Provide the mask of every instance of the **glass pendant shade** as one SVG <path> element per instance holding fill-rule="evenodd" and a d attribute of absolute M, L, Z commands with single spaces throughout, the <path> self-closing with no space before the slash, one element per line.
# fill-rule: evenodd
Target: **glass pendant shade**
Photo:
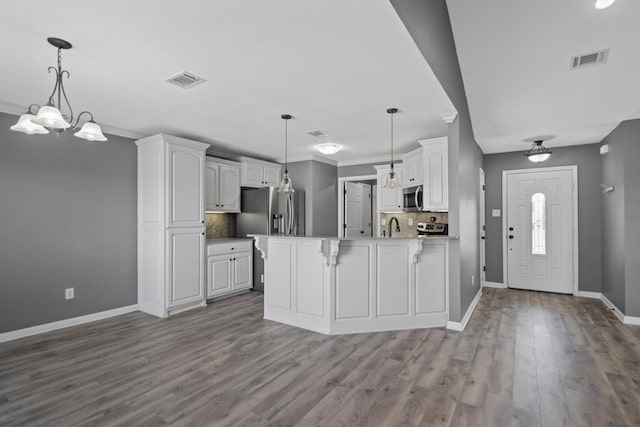
<path fill-rule="evenodd" d="M 388 176 L 386 187 L 390 189 L 395 189 L 397 186 L 397 175 L 392 169 Z"/>
<path fill-rule="evenodd" d="M 279 187 L 278 190 L 279 193 L 286 193 L 291 194 L 295 192 L 293 188 L 291 180 L 288 174 L 289 173 L 285 171 L 285 172 L 283 176 Z"/>
<path fill-rule="evenodd" d="M 45 105 L 40 108 L 33 122 L 39 125 L 44 126 L 51 129 L 68 129 L 71 125 L 67 122 L 66 122 L 61 113 L 55 106 L 51 105 Z"/>
<path fill-rule="evenodd" d="M 80 130 L 74 134 L 74 136 L 90 141 L 106 141 L 107 139 L 103 134 L 101 129 L 99 125 L 93 121 L 89 121 L 84 124 Z"/>
<path fill-rule="evenodd" d="M 332 155 L 338 152 L 342 148 L 340 145 L 332 143 L 325 143 L 327 144 L 322 144 L 317 147 L 317 150 L 321 153 L 327 155 Z"/>
<path fill-rule="evenodd" d="M 530 150 L 523 154 L 532 162 L 537 163 L 546 161 L 550 157 L 552 152 L 542 145 L 543 141 L 539 140 L 534 142 Z"/>
<path fill-rule="evenodd" d="M 9 128 L 14 131 L 21 132 L 31 135 L 36 134 L 47 134 L 50 132 L 42 126 L 33 122 L 35 117 L 32 113 L 26 113 L 21 115 L 17 123 Z"/>

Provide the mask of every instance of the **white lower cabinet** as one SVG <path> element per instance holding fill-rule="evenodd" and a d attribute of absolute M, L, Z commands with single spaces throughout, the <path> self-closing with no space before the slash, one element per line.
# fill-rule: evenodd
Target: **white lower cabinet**
<path fill-rule="evenodd" d="M 211 243 L 208 245 L 207 272 L 208 276 L 207 281 L 207 298 L 213 298 L 245 290 L 251 289 L 253 285 L 253 264 L 252 241 L 229 241 L 218 243 Z"/>
<path fill-rule="evenodd" d="M 168 309 L 201 302 L 204 298 L 204 262 L 205 256 L 204 251 L 206 238 L 202 228 L 186 228 L 182 229 L 167 229 L 167 255 L 168 277 Z"/>

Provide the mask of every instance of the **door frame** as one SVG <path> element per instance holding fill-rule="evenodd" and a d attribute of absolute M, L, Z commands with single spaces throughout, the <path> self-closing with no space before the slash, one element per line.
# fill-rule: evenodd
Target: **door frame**
<path fill-rule="evenodd" d="M 502 171 L 502 226 L 503 258 L 503 284 L 504 288 L 508 288 L 507 241 L 506 243 L 508 226 L 506 221 L 507 215 L 507 176 L 514 175 L 526 173 L 562 171 L 570 171 L 572 174 L 573 185 L 572 192 L 573 214 L 573 261 L 573 295 L 578 297 L 579 289 L 579 255 L 578 216 L 578 186 L 577 165 L 562 166 L 508 170 Z"/>
<path fill-rule="evenodd" d="M 483 168 L 479 168 L 479 201 L 481 201 L 479 208 L 479 219 L 484 220 L 480 224 L 480 264 L 480 283 L 481 287 L 485 287 L 486 283 L 486 176 Z"/>
<path fill-rule="evenodd" d="M 344 231 L 343 227 L 344 221 L 344 190 L 346 182 L 352 182 L 372 180 L 377 180 L 377 173 L 372 175 L 352 176 L 346 177 L 342 177 L 338 178 L 338 238 L 344 238 Z M 377 216 L 377 211 L 372 208 L 372 218 L 373 220 L 374 211 Z"/>

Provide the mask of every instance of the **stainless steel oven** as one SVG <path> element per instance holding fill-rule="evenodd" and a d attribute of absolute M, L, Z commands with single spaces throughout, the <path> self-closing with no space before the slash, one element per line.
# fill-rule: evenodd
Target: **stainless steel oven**
<path fill-rule="evenodd" d="M 423 192 L 422 186 L 416 186 L 414 187 L 404 188 L 403 191 L 403 212 L 419 212 L 423 210 Z"/>

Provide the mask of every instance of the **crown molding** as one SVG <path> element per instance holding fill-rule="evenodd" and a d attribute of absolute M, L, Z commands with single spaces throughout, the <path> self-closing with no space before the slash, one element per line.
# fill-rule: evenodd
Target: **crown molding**
<path fill-rule="evenodd" d="M 357 160 L 353 160 L 339 161 L 338 163 L 338 167 L 360 165 L 376 163 L 383 163 L 392 161 L 390 155 L 382 155 L 384 156 L 379 156 L 363 158 Z M 394 162 L 401 159 L 402 153 L 397 153 L 394 157 Z"/>
<path fill-rule="evenodd" d="M 451 113 L 447 114 L 441 114 L 441 118 L 448 124 L 450 124 L 455 120 L 458 115 L 457 113 Z"/>

